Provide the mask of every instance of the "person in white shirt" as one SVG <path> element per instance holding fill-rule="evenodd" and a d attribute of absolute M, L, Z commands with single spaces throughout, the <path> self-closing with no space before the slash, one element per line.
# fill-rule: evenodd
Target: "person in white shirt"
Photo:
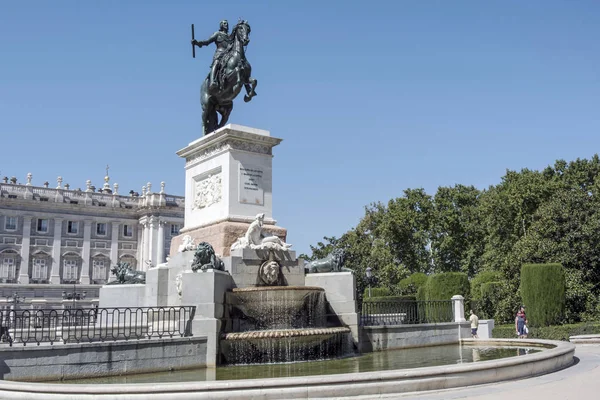
<path fill-rule="evenodd" d="M 477 333 L 479 321 L 479 318 L 474 314 L 473 310 L 470 310 L 470 315 L 469 320 L 471 324 L 471 330 L 472 338 L 479 338 Z"/>

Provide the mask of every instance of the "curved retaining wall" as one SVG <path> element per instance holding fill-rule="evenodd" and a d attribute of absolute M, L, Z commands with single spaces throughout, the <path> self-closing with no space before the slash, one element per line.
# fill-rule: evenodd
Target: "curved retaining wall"
<path fill-rule="evenodd" d="M 429 390 L 435 390 L 524 378 L 548 373 L 562 369 L 572 365 L 575 346 L 567 342 L 532 340 L 498 339 L 494 340 L 476 340 L 477 345 L 511 345 L 542 346 L 551 345 L 556 347 L 524 356 L 466 364 L 398 370 L 318 376 L 230 381 L 141 384 L 91 385 L 24 383 L 4 381 L 0 382 L 0 398 L 7 399 L 152 399 L 236 399 L 259 398 L 263 399 L 368 396 L 376 397 L 382 395 Z M 475 342 L 471 340 L 464 340 L 465 343 Z"/>

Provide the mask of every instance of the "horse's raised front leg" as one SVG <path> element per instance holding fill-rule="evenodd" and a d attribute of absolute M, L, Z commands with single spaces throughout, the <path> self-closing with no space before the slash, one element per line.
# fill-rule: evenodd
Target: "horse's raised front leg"
<path fill-rule="evenodd" d="M 238 67 L 236 67 L 234 71 L 236 75 L 237 79 L 237 80 L 233 88 L 233 93 L 237 94 L 241 88 L 242 84 L 243 84 L 241 76 L 241 69 Z"/>
<path fill-rule="evenodd" d="M 247 102 L 251 101 L 252 98 L 258 94 L 254 91 L 257 85 L 257 80 L 251 77 L 250 77 L 245 85 L 247 95 L 244 96 L 244 101 Z"/>

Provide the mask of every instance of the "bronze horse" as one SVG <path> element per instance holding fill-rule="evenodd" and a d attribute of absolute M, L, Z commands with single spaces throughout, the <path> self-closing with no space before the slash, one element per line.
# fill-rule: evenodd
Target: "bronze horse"
<path fill-rule="evenodd" d="M 245 56 L 245 47 L 250 41 L 249 36 L 251 29 L 247 21 L 242 20 L 237 23 L 231 34 L 231 42 L 228 48 L 221 57 L 217 74 L 218 86 L 212 89 L 209 88 L 209 75 L 204 81 L 201 88 L 201 98 L 203 129 L 204 136 L 223 126 L 227 123 L 233 107 L 233 101 L 244 86 L 246 90 L 243 101 L 248 102 L 256 95 L 255 88 L 257 84 L 257 80 L 251 77 L 251 66 Z M 217 112 L 222 116 L 219 122 Z"/>

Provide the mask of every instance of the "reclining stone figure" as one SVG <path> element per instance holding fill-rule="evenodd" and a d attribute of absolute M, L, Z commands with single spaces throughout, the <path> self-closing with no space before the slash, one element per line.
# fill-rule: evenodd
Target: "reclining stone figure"
<path fill-rule="evenodd" d="M 245 235 L 232 244 L 231 248 L 232 250 L 249 248 L 255 250 L 272 250 L 285 251 L 289 250 L 293 245 L 286 243 L 277 236 L 265 236 L 262 232 L 265 213 L 256 214 L 255 220 L 249 226 Z"/>

